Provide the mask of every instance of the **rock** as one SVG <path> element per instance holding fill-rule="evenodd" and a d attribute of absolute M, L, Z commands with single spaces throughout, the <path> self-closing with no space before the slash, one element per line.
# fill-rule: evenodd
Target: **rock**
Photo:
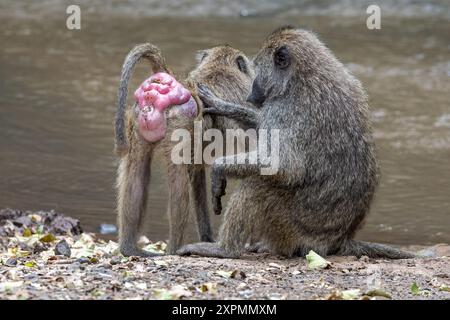
<path fill-rule="evenodd" d="M 364 255 L 360 257 L 359 260 L 359 261 L 367 263 L 370 262 L 370 258 L 368 256 Z"/>
<path fill-rule="evenodd" d="M 90 259 L 88 258 L 83 257 L 78 259 L 77 258 L 77 262 L 81 264 L 86 264 L 90 262 Z"/>
<path fill-rule="evenodd" d="M 13 258 L 9 258 L 9 260 L 8 258 L 4 264 L 5 265 L 9 267 L 13 267 L 17 265 L 17 259 Z"/>
<path fill-rule="evenodd" d="M 118 256 L 116 256 L 112 258 L 111 259 L 109 263 L 112 265 L 116 265 L 121 263 L 121 258 Z"/>
<path fill-rule="evenodd" d="M 62 255 L 68 257 L 72 256 L 71 255 L 71 251 L 70 247 L 66 241 L 65 240 L 61 240 L 55 247 L 54 251 L 55 253 L 55 255 Z"/>

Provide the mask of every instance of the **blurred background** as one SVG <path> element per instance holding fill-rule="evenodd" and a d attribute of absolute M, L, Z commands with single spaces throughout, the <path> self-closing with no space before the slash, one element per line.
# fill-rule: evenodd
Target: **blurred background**
<path fill-rule="evenodd" d="M 357 235 L 360 239 L 398 244 L 431 244 L 450 241 L 450 1 L 446 0 L 424 1 L 402 0 L 370 1 L 346 0 L 300 1 L 240 0 L 199 1 L 159 0 L 70 1 L 60 0 L 0 0 L 0 207 L 36 210 L 54 210 L 79 218 L 86 231 L 97 231 L 101 223 L 116 223 L 114 182 L 117 160 L 113 152 L 113 122 L 117 87 L 122 63 L 127 53 L 135 44 L 150 41 L 161 48 L 169 64 L 181 79 L 195 66 L 194 56 L 197 50 L 227 43 L 244 51 L 249 55 L 255 54 L 263 39 L 276 27 L 291 24 L 315 31 L 337 56 L 363 83 L 369 94 L 375 134 L 382 171 L 382 181 L 365 228 Z M 154 165 L 148 205 L 147 234 L 151 240 L 162 240 L 168 238 L 168 223 L 166 215 L 167 190 L 164 165 L 160 156 Z M 75 3 L 81 7 L 81 30 L 67 30 L 66 25 L 66 7 Z M 381 7 L 381 30 L 368 30 L 366 26 L 367 8 L 372 3 Z M 142 62 L 130 86 L 131 91 L 148 75 L 148 66 Z M 194 229 L 191 225 L 188 240 L 196 239 Z M 213 217 L 216 229 L 221 218 Z"/>

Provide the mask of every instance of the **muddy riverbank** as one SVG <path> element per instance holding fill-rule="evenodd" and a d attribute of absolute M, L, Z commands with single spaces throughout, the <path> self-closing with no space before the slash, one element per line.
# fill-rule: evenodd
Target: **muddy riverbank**
<path fill-rule="evenodd" d="M 166 256 L 145 259 L 136 257 L 126 258 L 119 254 L 116 242 L 99 239 L 94 234 L 83 233 L 79 221 L 51 212 L 24 212 L 12 210 L 0 210 L 0 299 L 450 299 L 450 246 L 443 244 L 430 247 L 409 247 L 404 249 L 430 254 L 433 258 L 402 260 L 377 260 L 364 257 L 358 259 L 354 257 L 325 257 L 331 263 L 323 269 L 311 269 L 311 265 L 305 258 L 285 259 L 268 254 L 246 254 L 240 260 L 190 257 Z M 165 242 L 151 243 L 143 238 L 141 244 L 148 250 L 164 253 Z"/>

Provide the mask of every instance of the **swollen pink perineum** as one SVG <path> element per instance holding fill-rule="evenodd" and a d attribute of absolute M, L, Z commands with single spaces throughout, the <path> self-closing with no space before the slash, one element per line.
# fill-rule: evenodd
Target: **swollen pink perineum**
<path fill-rule="evenodd" d="M 135 92 L 135 98 L 141 108 L 148 106 L 152 106 L 162 113 L 167 107 L 173 105 L 180 105 L 186 103 L 191 97 L 190 92 L 186 89 L 169 74 L 160 72 L 153 75 L 142 83 L 142 84 Z"/>

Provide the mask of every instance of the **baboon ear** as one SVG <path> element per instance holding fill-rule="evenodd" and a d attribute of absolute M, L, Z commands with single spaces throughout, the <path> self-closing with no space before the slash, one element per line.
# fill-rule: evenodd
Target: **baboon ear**
<path fill-rule="evenodd" d="M 205 59 L 208 54 L 209 53 L 205 50 L 199 50 L 196 54 L 196 58 L 197 64 L 199 64 Z"/>
<path fill-rule="evenodd" d="M 283 69 L 287 68 L 290 64 L 291 62 L 291 58 L 287 48 L 284 46 L 282 46 L 275 51 L 273 59 L 274 59 L 274 63 L 278 68 Z"/>
<path fill-rule="evenodd" d="M 248 69 L 247 64 L 244 58 L 245 57 L 239 56 L 236 59 L 236 63 L 240 71 L 246 74 L 248 74 Z"/>

